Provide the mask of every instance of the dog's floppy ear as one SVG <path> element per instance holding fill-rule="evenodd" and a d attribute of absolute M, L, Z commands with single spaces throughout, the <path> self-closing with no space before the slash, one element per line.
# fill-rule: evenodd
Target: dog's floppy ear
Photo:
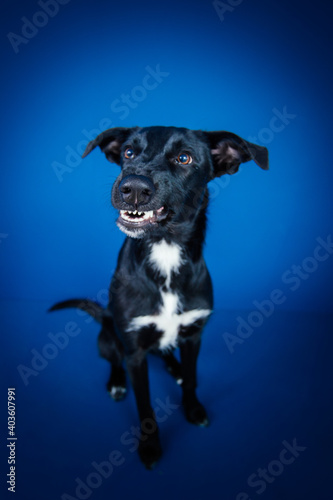
<path fill-rule="evenodd" d="M 100 134 L 93 140 L 89 142 L 82 156 L 82 158 L 86 157 L 96 146 L 99 146 L 101 150 L 105 155 L 108 160 L 113 163 L 120 164 L 120 156 L 121 148 L 122 144 L 126 141 L 129 136 L 136 128 L 116 127 L 118 128 L 112 128 L 105 131 Z"/>
<path fill-rule="evenodd" d="M 268 152 L 267 148 L 251 143 L 232 133 L 224 131 L 216 131 L 214 132 L 203 132 L 208 141 L 211 151 L 214 171 L 212 177 L 213 178 L 221 176 L 225 174 L 233 174 L 237 172 L 240 164 L 252 160 L 260 167 L 265 170 L 268 170 L 269 166 L 268 159 Z"/>

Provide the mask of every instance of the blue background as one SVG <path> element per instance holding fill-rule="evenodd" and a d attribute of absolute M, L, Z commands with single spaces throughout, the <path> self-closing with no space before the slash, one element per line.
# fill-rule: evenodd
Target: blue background
<path fill-rule="evenodd" d="M 90 495 L 95 499 L 119 495 L 153 498 L 212 497 L 234 500 L 241 491 L 256 499 L 258 493 L 246 483 L 249 476 L 278 458 L 285 440 L 308 448 L 267 487 L 263 499 L 329 499 L 332 449 L 331 354 L 333 257 L 321 262 L 311 260 L 319 241 L 331 236 L 333 211 L 331 151 L 331 7 L 329 3 L 243 0 L 219 15 L 211 1 L 117 2 L 71 0 L 15 50 L 7 36 L 11 32 L 22 36 L 23 16 L 31 21 L 41 9 L 36 1 L 2 1 L 1 27 L 2 69 L 2 159 L 0 196 L 1 332 L 2 371 L 1 434 L 6 432 L 6 387 L 17 387 L 17 499 L 58 499 L 65 492 L 75 497 L 75 477 L 85 478 L 93 471 L 91 463 L 106 460 L 112 450 L 119 449 L 126 461 Z M 110 203 L 110 188 L 119 171 L 97 150 L 82 162 L 78 155 L 87 139 L 107 127 L 169 125 L 208 130 L 229 130 L 270 149 L 270 170 L 264 173 L 253 162 L 245 164 L 237 175 L 212 182 L 208 232 L 205 255 L 214 282 L 216 311 L 205 332 L 199 367 L 200 395 L 211 417 L 210 429 L 195 429 L 185 422 L 180 407 L 160 425 L 165 454 L 153 473 L 145 471 L 136 457 L 119 439 L 137 421 L 132 391 L 120 406 L 109 401 L 104 386 L 108 373 L 107 363 L 97 358 L 96 341 L 98 326 L 73 310 L 48 316 L 46 309 L 57 300 L 80 296 L 96 298 L 105 304 L 106 292 L 123 238 L 114 223 L 116 214 Z M 62 332 L 70 320 L 76 322 L 80 332 L 25 384 L 17 371 L 18 365 L 32 366 L 33 348 L 40 352 L 50 343 L 49 333 Z M 236 335 L 239 318 L 248 322 L 258 303 L 268 299 L 274 289 L 280 289 L 285 300 L 230 352 L 225 333 Z M 179 389 L 163 371 L 158 360 L 151 359 L 152 398 L 180 403 Z M 166 74 L 155 88 L 139 94 L 149 66 Z M 312 267 L 294 291 L 285 276 L 292 277 L 293 266 Z M 115 101 L 125 94 L 137 96 L 128 112 L 119 112 Z M 7 472 L 5 441 L 1 441 L 1 471 Z M 292 116 L 284 122 L 271 120 L 282 110 Z M 54 170 L 60 163 L 67 169 L 60 178 Z M 7 489 L 2 474 L 1 493 Z"/>

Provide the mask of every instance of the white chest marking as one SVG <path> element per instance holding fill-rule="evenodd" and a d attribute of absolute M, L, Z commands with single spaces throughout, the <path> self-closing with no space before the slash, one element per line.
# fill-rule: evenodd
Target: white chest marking
<path fill-rule="evenodd" d="M 163 238 L 161 241 L 153 244 L 151 248 L 151 252 L 149 258 L 150 263 L 152 264 L 155 269 L 159 271 L 161 275 L 166 277 L 165 285 L 168 289 L 170 287 L 171 277 L 172 272 L 178 273 L 183 262 L 181 255 L 181 248 L 176 244 L 168 244 Z"/>
<path fill-rule="evenodd" d="M 173 347 L 176 347 L 178 334 L 180 326 L 188 326 L 195 322 L 196 320 L 206 318 L 212 311 L 208 309 L 196 309 L 185 312 L 180 312 L 179 300 L 178 295 L 168 292 L 161 292 L 162 300 L 162 305 L 158 314 L 154 315 L 139 316 L 135 318 L 133 318 L 129 326 L 128 330 L 135 330 L 145 326 L 154 325 L 157 330 L 163 332 L 163 335 L 160 340 L 159 348 L 163 350 Z"/>
<path fill-rule="evenodd" d="M 161 275 L 165 277 L 165 286 L 168 291 L 161 291 L 162 304 L 158 313 L 153 315 L 139 316 L 132 319 L 128 327 L 128 331 L 133 330 L 137 330 L 143 327 L 153 325 L 159 331 L 163 332 L 159 345 L 160 350 L 167 349 L 176 346 L 180 326 L 188 326 L 199 319 L 203 319 L 210 315 L 211 310 L 207 309 L 196 309 L 182 313 L 182 306 L 180 303 L 178 295 L 170 291 L 171 277 L 173 273 L 179 273 L 184 260 L 181 255 L 181 247 L 176 244 L 168 244 L 164 239 L 152 245 L 149 259 L 150 263 Z"/>

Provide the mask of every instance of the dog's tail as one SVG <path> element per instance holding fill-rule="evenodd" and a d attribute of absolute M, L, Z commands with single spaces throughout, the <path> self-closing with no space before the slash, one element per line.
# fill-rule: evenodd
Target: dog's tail
<path fill-rule="evenodd" d="M 67 308 L 77 308 L 87 313 L 93 317 L 98 323 L 102 323 L 103 317 L 107 315 L 105 310 L 98 303 L 88 299 L 72 299 L 64 301 L 54 304 L 48 311 L 50 312 Z"/>

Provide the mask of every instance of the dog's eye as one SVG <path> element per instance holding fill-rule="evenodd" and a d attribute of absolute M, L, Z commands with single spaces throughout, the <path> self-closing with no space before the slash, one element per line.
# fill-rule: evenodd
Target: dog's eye
<path fill-rule="evenodd" d="M 130 159 L 134 158 L 135 154 L 133 150 L 134 149 L 128 148 L 127 148 L 124 153 L 125 158 Z"/>
<path fill-rule="evenodd" d="M 177 162 L 183 165 L 186 165 L 192 163 L 192 158 L 189 154 L 185 153 L 181 153 L 177 158 Z"/>

